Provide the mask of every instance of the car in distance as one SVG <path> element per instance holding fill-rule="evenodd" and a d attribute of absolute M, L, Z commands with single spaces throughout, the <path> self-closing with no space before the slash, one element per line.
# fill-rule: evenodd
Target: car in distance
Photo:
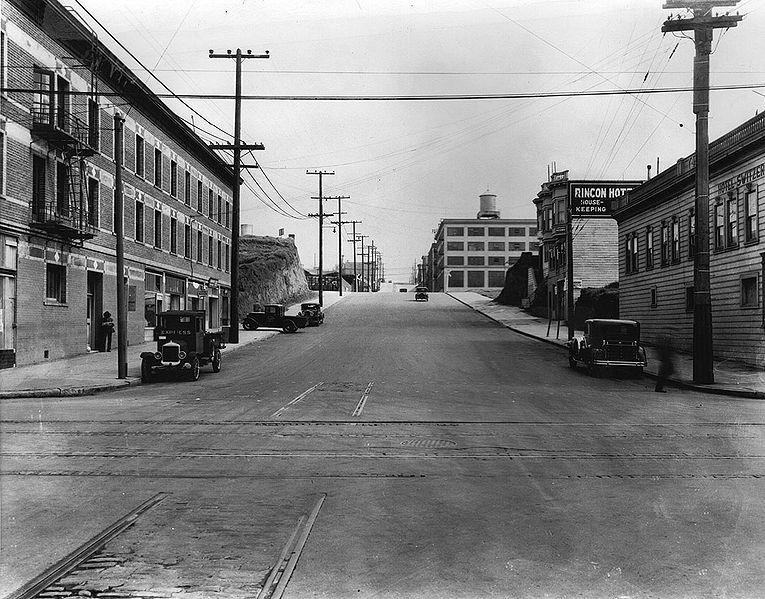
<path fill-rule="evenodd" d="M 301 303 L 301 308 L 297 315 L 307 318 L 308 326 L 318 326 L 324 323 L 324 314 L 319 303 L 312 302 Z"/>
<path fill-rule="evenodd" d="M 286 333 L 295 333 L 300 328 L 305 328 L 308 324 L 308 319 L 304 316 L 293 316 L 285 314 L 285 306 L 278 304 L 267 304 L 262 311 L 254 311 L 247 314 L 243 321 L 243 327 L 247 330 L 255 330 L 259 328 L 277 328 Z"/>
<path fill-rule="evenodd" d="M 428 288 L 424 286 L 417 286 L 415 289 L 415 300 L 418 301 L 422 300 L 424 301 L 428 301 Z"/>
<path fill-rule="evenodd" d="M 206 331 L 206 311 L 173 310 L 158 313 L 155 334 L 157 342 L 156 352 L 141 352 L 141 381 L 145 383 L 150 381 L 155 371 L 164 370 L 186 374 L 190 380 L 197 381 L 200 375 L 200 367 L 210 363 L 214 372 L 220 372 L 222 360 L 221 350 L 225 347 L 222 330 Z"/>
<path fill-rule="evenodd" d="M 585 365 L 591 375 L 597 376 L 602 369 L 612 367 L 623 369 L 628 369 L 636 376 L 641 376 L 647 361 L 645 349 L 640 345 L 640 326 L 637 321 L 612 319 L 590 319 L 585 321 L 583 335 L 575 336 L 568 344 L 568 358 L 570 367 L 575 369 L 580 362 Z"/>

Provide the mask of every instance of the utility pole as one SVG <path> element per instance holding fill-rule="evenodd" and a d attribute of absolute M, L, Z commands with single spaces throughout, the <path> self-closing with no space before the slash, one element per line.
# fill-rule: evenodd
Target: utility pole
<path fill-rule="evenodd" d="M 361 267 L 360 278 L 362 283 L 362 287 L 361 291 L 364 292 L 364 261 L 365 257 L 364 244 L 364 239 L 370 236 L 367 235 L 359 235 L 359 239 L 361 243 Z"/>
<path fill-rule="evenodd" d="M 354 266 L 353 275 L 354 273 L 353 281 L 354 279 L 353 291 L 356 292 L 358 291 L 357 278 L 357 263 L 356 256 L 357 258 L 356 247 L 357 238 L 356 233 L 356 223 L 361 223 L 363 222 L 354 220 L 352 221 L 345 221 L 349 224 L 352 224 L 353 229 L 352 233 L 353 253 L 353 260 Z"/>
<path fill-rule="evenodd" d="M 693 30 L 695 47 L 693 82 L 694 86 L 693 111 L 696 115 L 696 150 L 695 213 L 696 247 L 694 261 L 694 318 L 693 341 L 693 382 L 701 384 L 714 383 L 713 348 L 713 334 L 710 283 L 709 189 L 709 142 L 708 135 L 710 56 L 714 29 L 736 27 L 743 17 L 738 15 L 712 15 L 712 9 L 716 6 L 735 6 L 739 0 L 666 0 L 663 9 L 688 9 L 693 17 L 666 20 L 662 27 L 663 32 L 685 31 Z"/>
<path fill-rule="evenodd" d="M 338 203 L 338 213 L 337 211 L 338 221 L 331 221 L 332 223 L 337 225 L 338 241 L 338 270 L 337 277 L 339 296 L 342 297 L 342 225 L 349 221 L 342 221 L 342 215 L 347 213 L 342 212 L 341 207 L 341 199 L 350 199 L 350 196 L 332 196 L 325 199 L 337 199 Z"/>
<path fill-rule="evenodd" d="M 260 144 L 247 145 L 241 144 L 241 67 L 243 59 L 254 58 L 269 59 L 268 51 L 262 55 L 253 55 L 251 50 L 247 50 L 247 54 L 242 54 L 241 49 L 237 48 L 234 55 L 230 49 L 226 54 L 215 54 L 213 50 L 209 50 L 209 58 L 234 58 L 236 62 L 235 91 L 234 144 L 214 144 L 209 147 L 221 150 L 233 150 L 234 187 L 232 191 L 232 233 L 231 256 L 231 289 L 228 342 L 234 344 L 239 343 L 239 258 L 240 214 L 240 188 L 241 150 L 263 150 L 264 146 Z"/>
<path fill-rule="evenodd" d="M 311 216 L 318 216 L 319 220 L 319 301 L 319 305 L 323 307 L 323 221 L 324 217 L 323 206 L 323 189 L 322 184 L 324 175 L 335 175 L 334 171 L 305 171 L 309 175 L 318 175 L 318 197 L 312 197 L 312 199 L 318 199 L 319 205 L 319 210 L 318 215 L 308 215 Z"/>
<path fill-rule="evenodd" d="M 124 380 L 127 376 L 127 337 L 128 333 L 127 320 L 127 303 L 125 279 L 124 242 L 124 206 L 122 176 L 123 160 L 123 150 L 124 118 L 118 111 L 114 115 L 115 147 L 114 151 L 115 161 L 115 202 L 114 227 L 116 238 L 117 296 L 117 342 L 118 378 Z"/>
<path fill-rule="evenodd" d="M 369 261 L 369 284 L 370 292 L 374 292 L 374 286 L 375 266 L 374 262 L 375 256 L 375 246 L 373 241 L 369 247 L 369 254 L 370 252 Z"/>

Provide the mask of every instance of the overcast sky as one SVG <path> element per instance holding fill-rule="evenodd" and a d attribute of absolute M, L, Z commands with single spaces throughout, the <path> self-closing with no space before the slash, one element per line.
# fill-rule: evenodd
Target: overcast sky
<path fill-rule="evenodd" d="M 662 9 L 663 0 L 431 0 L 302 0 L 73 0 L 80 3 L 176 93 L 234 94 L 234 61 L 208 59 L 209 48 L 221 53 L 239 47 L 259 55 L 269 50 L 271 59 L 251 59 L 244 62 L 243 94 L 264 96 L 380 96 L 512 94 L 679 87 L 691 87 L 693 47 L 691 39 L 661 33 L 661 24 L 672 12 Z M 413 266 L 427 251 L 440 218 L 475 217 L 479 195 L 488 189 L 497 195 L 502 218 L 534 218 L 533 200 L 553 163 L 574 178 L 644 179 L 647 163 L 663 169 L 694 150 L 694 123 L 690 92 L 657 94 L 466 100 L 246 100 L 243 105 L 243 141 L 264 143 L 266 149 L 255 154 L 263 170 L 250 172 L 279 208 L 292 215 L 314 213 L 318 210 L 317 178 L 305 170 L 325 169 L 336 173 L 324 178 L 324 196 L 350 195 L 343 203 L 344 220 L 361 220 L 356 232 L 373 240 L 382 253 L 389 279 L 407 281 Z M 713 85 L 765 83 L 765 1 L 742 0 L 736 9 L 746 16 L 740 25 L 721 36 L 716 30 L 711 63 Z M 302 262 L 309 267 L 317 263 L 318 234 L 316 219 L 289 218 L 278 212 L 251 180 L 261 199 L 243 188 L 241 222 L 253 224 L 257 234 L 295 233 Z M 712 91 L 709 137 L 713 140 L 765 108 L 765 88 Z M 233 133 L 233 101 L 186 100 L 217 127 Z M 118 54 L 154 91 L 164 91 L 95 24 L 99 38 Z M 337 264 L 337 236 L 329 228 L 325 237 L 325 265 Z M 199 134 L 209 142 L 221 132 L 194 115 Z M 167 101 L 177 113 L 191 121 L 192 111 L 174 101 Z M 337 201 L 326 201 L 325 211 L 337 211 Z M 344 247 L 345 259 L 353 259 L 350 241 Z M 351 225 L 345 225 L 344 238 L 350 240 Z"/>

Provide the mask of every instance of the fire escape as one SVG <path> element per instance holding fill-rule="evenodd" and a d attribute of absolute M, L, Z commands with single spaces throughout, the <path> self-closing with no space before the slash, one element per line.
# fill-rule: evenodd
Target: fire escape
<path fill-rule="evenodd" d="M 84 68 L 89 70 L 91 81 L 90 92 L 84 95 L 71 93 L 70 83 L 52 71 L 36 68 L 34 74 L 35 92 L 33 96 L 31 115 L 33 136 L 46 141 L 49 149 L 57 153 L 55 187 L 53 194 L 46 193 L 44 182 L 41 189 L 32 190 L 34 197 L 31 226 L 51 234 L 73 240 L 92 239 L 97 234 L 98 212 L 98 195 L 89 190 L 86 163 L 85 159 L 98 153 L 99 115 L 96 69 L 96 35 L 92 32 L 91 45 L 89 54 L 91 65 Z"/>

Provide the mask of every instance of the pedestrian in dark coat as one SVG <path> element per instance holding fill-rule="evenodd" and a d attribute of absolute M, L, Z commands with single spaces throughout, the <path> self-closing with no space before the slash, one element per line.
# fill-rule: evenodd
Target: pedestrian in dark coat
<path fill-rule="evenodd" d="M 101 351 L 111 352 L 111 348 L 112 336 L 115 329 L 115 325 L 110 313 L 107 310 L 103 315 L 101 321 L 101 334 L 102 340 L 101 347 Z"/>
<path fill-rule="evenodd" d="M 674 372 L 674 354 L 670 337 L 667 335 L 662 335 L 659 339 L 657 345 L 659 364 L 658 376 L 655 388 L 655 392 L 667 392 L 664 388 L 666 381 Z"/>

